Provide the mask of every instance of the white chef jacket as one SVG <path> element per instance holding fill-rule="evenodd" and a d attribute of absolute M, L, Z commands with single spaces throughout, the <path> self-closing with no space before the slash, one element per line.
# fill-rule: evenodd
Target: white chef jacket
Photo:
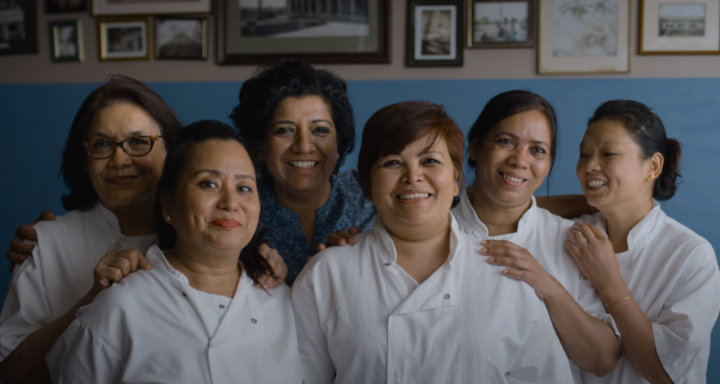
<path fill-rule="evenodd" d="M 211 308 L 225 311 L 218 324 L 216 314 L 202 312 L 209 308 L 199 301 L 208 297 L 192 287 L 184 275 L 170 266 L 159 247 L 153 246 L 147 251 L 147 257 L 154 267 L 131 274 L 119 283 L 103 291 L 88 305 L 79 310 L 76 318 L 46 356 L 52 379 L 60 383 L 289 383 L 302 381 L 302 376 L 289 290 L 285 285 L 266 291 L 256 287 L 244 271 L 240 279 L 234 296 L 226 308 Z"/>
<path fill-rule="evenodd" d="M 705 383 L 710 349 L 711 331 L 720 311 L 720 274 L 715 254 L 709 242 L 691 230 L 665 214 L 658 203 L 654 201 L 654 207 L 628 234 L 628 251 L 616 254 L 623 277 L 635 300 L 651 321 L 656 350 L 664 369 L 675 383 Z M 631 366 L 625 358 L 621 357 L 613 371 L 600 379 L 587 373 L 583 378 L 586 383 L 648 383 Z M 599 213 L 581 217 L 579 221 L 606 229 L 605 219 Z"/>
<path fill-rule="evenodd" d="M 97 202 L 93 207 L 86 211 L 74 210 L 52 221 L 41 221 L 34 225 L 38 239 L 31 256 L 15 270 L 0 317 L 0 360 L 4 360 L 27 336 L 55 320 L 66 312 L 89 291 L 93 284 L 93 271 L 100 259 L 111 249 L 120 248 L 146 250 L 156 239 L 155 235 L 139 236 L 126 236 L 121 233 L 115 214 Z"/>
<path fill-rule="evenodd" d="M 478 242 L 458 230 L 457 223 L 451 214 L 451 249 L 447 261 L 420 285 L 396 263 L 397 254 L 391 238 L 378 219 L 371 231 L 356 236 L 356 244 L 329 248 L 313 257 L 293 285 L 293 306 L 297 323 L 300 352 L 307 383 L 567 383 L 572 381 L 569 364 L 542 303 L 527 284 L 504 277 L 478 253 L 480 246 Z"/>

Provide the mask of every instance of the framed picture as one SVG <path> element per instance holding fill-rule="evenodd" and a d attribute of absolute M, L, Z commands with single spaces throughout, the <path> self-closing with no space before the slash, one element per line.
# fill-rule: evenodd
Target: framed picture
<path fill-rule="evenodd" d="M 406 66 L 459 66 L 463 64 L 462 24 L 463 20 L 462 13 L 462 0 L 445 1 L 409 0 L 407 10 Z"/>
<path fill-rule="evenodd" d="M 534 46 L 535 36 L 535 17 L 534 0 L 467 0 L 467 48 L 511 48 L 530 47 Z"/>
<path fill-rule="evenodd" d="M 0 54 L 25 54 L 38 52 L 37 20 L 36 11 L 36 0 L 0 0 Z"/>
<path fill-rule="evenodd" d="M 166 18 L 155 18 L 155 57 L 159 59 L 178 59 L 201 60 L 207 59 L 207 52 L 208 48 L 207 44 L 208 24 L 206 17 L 170 17 Z"/>
<path fill-rule="evenodd" d="M 45 0 L 45 13 L 49 14 L 58 13 L 78 12 L 82 12 L 87 11 L 87 0 Z"/>
<path fill-rule="evenodd" d="M 82 37 L 82 24 L 81 20 L 71 20 L 67 21 L 50 21 L 49 25 L 51 48 L 51 62 L 82 62 L 84 59 L 84 49 Z"/>
<path fill-rule="evenodd" d="M 211 9 L 211 0 L 92 0 L 92 11 L 93 15 L 111 15 L 156 14 L 185 13 L 209 13 Z"/>
<path fill-rule="evenodd" d="M 217 52 L 219 64 L 257 64 L 270 62 L 282 58 L 292 57 L 315 63 L 388 63 L 389 59 L 387 22 L 390 0 L 338 0 L 308 1 L 286 0 L 283 6 L 276 6 L 277 2 L 250 0 L 217 0 Z"/>
<path fill-rule="evenodd" d="M 629 28 L 630 0 L 539 0 L 539 25 L 537 69 L 540 74 L 602 73 L 629 72 Z"/>
<path fill-rule="evenodd" d="M 117 17 L 113 18 L 98 19 L 98 24 L 99 48 L 100 60 L 149 60 L 151 51 L 150 46 L 150 37 L 149 18 L 145 17 Z"/>
<path fill-rule="evenodd" d="M 638 54 L 720 54 L 720 9 L 718 0 L 640 0 Z"/>

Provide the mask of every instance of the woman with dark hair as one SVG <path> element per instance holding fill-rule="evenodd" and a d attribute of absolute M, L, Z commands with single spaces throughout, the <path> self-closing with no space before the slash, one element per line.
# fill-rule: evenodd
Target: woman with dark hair
<path fill-rule="evenodd" d="M 100 290 L 136 268 L 150 268 L 138 251 L 122 251 L 117 248 L 146 250 L 155 240 L 155 228 L 152 217 L 155 189 L 160 176 L 167 149 L 173 144 L 181 124 L 171 108 L 152 90 L 137 80 L 122 76 L 113 76 L 103 85 L 92 92 L 83 102 L 74 119 L 63 156 L 61 172 L 70 191 L 63 199 L 64 205 L 70 212 L 54 221 L 44 221 L 36 224 L 37 242 L 31 257 L 16 269 L 0 318 L 0 372 L 6 382 L 47 382 L 47 369 L 43 360 L 51 345 L 73 319 L 78 308 L 90 302 Z"/>
<path fill-rule="evenodd" d="M 582 277 L 580 271 L 564 248 L 565 236 L 574 223 L 538 207 L 534 194 L 549 174 L 554 160 L 557 136 L 557 123 L 553 107 L 542 96 L 526 91 L 509 91 L 497 95 L 488 101 L 468 134 L 469 148 L 469 163 L 475 170 L 475 182 L 462 193 L 459 204 L 453 209 L 461 228 L 483 245 L 482 254 L 487 255 L 489 263 L 505 267 L 502 272 L 506 277 L 523 281 L 530 285 L 543 301 L 568 357 L 583 370 L 602 376 L 614 367 L 619 349 L 619 345 L 596 293 Z"/>
<path fill-rule="evenodd" d="M 622 355 L 615 369 L 602 378 L 585 375 L 585 383 L 705 383 L 710 348 L 710 335 L 720 309 L 720 274 L 715 254 L 709 242 L 691 230 L 666 215 L 657 200 L 669 200 L 677 189 L 681 151 L 679 141 L 667 137 L 662 120 L 644 104 L 629 100 L 613 100 L 601 104 L 590 119 L 580 147 L 580 157 L 577 164 L 577 175 L 589 204 L 599 210 L 597 214 L 581 217 L 580 222 L 574 226 L 566 246 L 585 275 L 598 291 L 608 312 L 613 318 L 621 339 Z"/>
<path fill-rule="evenodd" d="M 354 120 L 345 82 L 328 71 L 314 68 L 308 64 L 297 61 L 284 61 L 264 69 L 244 82 L 239 94 L 239 102 L 232 112 L 231 118 L 254 158 L 259 161 L 259 184 L 263 213 L 259 226 L 270 230 L 267 236 L 268 243 L 281 254 L 288 267 L 287 283 L 291 284 L 306 262 L 334 231 L 355 226 L 365 230 L 371 226 L 375 213 L 372 204 L 363 197 L 354 171 L 337 173 L 345 158 L 353 150 L 355 141 Z"/>
<path fill-rule="evenodd" d="M 298 329 L 298 341 L 307 383 L 353 382 L 361 383 L 402 382 L 451 383 L 566 383 L 572 381 L 570 366 L 541 301 L 527 285 L 501 276 L 498 269 L 478 256 L 480 244 L 460 231 L 449 209 L 462 184 L 463 133 L 440 105 L 425 102 L 403 102 L 384 107 L 371 116 L 365 126 L 358 164 L 359 178 L 364 192 L 374 202 L 378 216 L 373 229 L 356 236 L 354 245 L 330 248 L 314 256 L 293 285 L 292 302 Z"/>
<path fill-rule="evenodd" d="M 270 266 L 257 250 L 260 240 L 257 229 L 260 206 L 254 167 L 248 154 L 232 127 L 216 121 L 201 121 L 185 127 L 180 133 L 177 146 L 169 151 L 158 187 L 158 209 L 156 214 L 159 242 L 146 252 L 153 269 L 134 273 L 98 295 L 92 303 L 77 312 L 77 317 L 59 339 L 47 357 L 52 376 L 60 383 L 182 382 L 193 383 L 213 382 L 226 383 L 241 381 L 279 383 L 302 382 L 289 289 L 283 285 L 268 291 L 256 286 L 260 276 L 271 273 Z"/>

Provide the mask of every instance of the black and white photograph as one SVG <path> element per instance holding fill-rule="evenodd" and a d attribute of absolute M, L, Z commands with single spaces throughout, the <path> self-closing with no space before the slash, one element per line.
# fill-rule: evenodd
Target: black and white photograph
<path fill-rule="evenodd" d="M 460 26 L 461 22 L 460 11 L 461 2 L 450 3 L 411 1 L 408 8 L 408 18 L 409 22 L 408 33 L 411 47 L 408 51 L 409 56 L 407 62 L 409 66 L 426 64 L 430 65 L 461 65 L 462 49 L 459 43 L 462 37 Z"/>
<path fill-rule="evenodd" d="M 369 32 L 368 11 L 369 3 L 365 0 L 340 0 L 318 1 L 292 0 L 240 0 L 240 14 L 241 34 L 246 37 L 257 36 L 288 37 L 339 36 L 367 36 Z"/>
<path fill-rule="evenodd" d="M 50 14 L 59 13 L 82 12 L 87 11 L 87 0 L 45 0 L 45 13 Z"/>
<path fill-rule="evenodd" d="M 187 17 L 183 18 L 155 18 L 155 36 L 156 40 L 155 45 L 156 52 L 155 57 L 159 59 L 178 59 L 203 60 L 207 58 L 207 19 L 204 17 Z"/>
<path fill-rule="evenodd" d="M 84 58 L 84 50 L 82 36 L 82 25 L 81 20 L 69 20 L 67 21 L 53 21 L 49 22 L 49 26 L 51 46 L 51 60 L 54 62 L 81 62 Z"/>
<path fill-rule="evenodd" d="M 87 0 L 92 2 L 92 15 L 138 15 L 161 14 L 188 14 L 209 13 L 211 9 L 211 0 Z"/>
<path fill-rule="evenodd" d="M 659 4 L 659 36 L 705 36 L 705 6 L 702 4 Z"/>
<path fill-rule="evenodd" d="M 17 54 L 38 53 L 38 48 L 37 26 L 36 9 L 36 2 L 33 0 L 0 0 L 0 54 Z"/>
<path fill-rule="evenodd" d="M 133 19 L 127 19 L 114 21 L 108 20 L 101 20 L 98 25 L 100 30 L 100 56 L 101 60 L 144 60 L 149 59 L 149 30 L 148 25 L 150 21 L 146 18 Z"/>
<path fill-rule="evenodd" d="M 533 25 L 531 21 L 533 13 L 532 2 L 528 0 L 501 0 L 497 1 L 476 0 L 468 2 L 468 22 L 470 26 L 468 37 L 468 47 L 472 48 L 519 47 L 531 46 L 533 39 Z"/>

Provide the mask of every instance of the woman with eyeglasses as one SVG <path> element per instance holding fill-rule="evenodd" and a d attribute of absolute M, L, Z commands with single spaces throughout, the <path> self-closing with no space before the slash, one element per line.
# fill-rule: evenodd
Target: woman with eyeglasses
<path fill-rule="evenodd" d="M 37 233 L 37 243 L 30 258 L 16 269 L 0 317 L 0 373 L 5 382 L 48 382 L 48 374 L 44 359 L 49 349 L 74 318 L 78 308 L 91 302 L 101 290 L 134 270 L 151 268 L 141 253 L 156 241 L 153 213 L 155 192 L 166 154 L 182 125 L 178 117 L 162 98 L 139 81 L 123 76 L 113 76 L 84 100 L 73 121 L 62 159 L 61 172 L 70 192 L 62 197 L 67 214 L 52 221 L 40 221 L 33 227 Z"/>

